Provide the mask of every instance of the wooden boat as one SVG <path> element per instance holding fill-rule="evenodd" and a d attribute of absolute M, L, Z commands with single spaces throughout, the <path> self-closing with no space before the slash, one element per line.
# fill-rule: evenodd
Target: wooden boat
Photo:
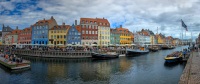
<path fill-rule="evenodd" d="M 99 53 L 93 52 L 92 54 L 92 58 L 97 59 L 112 59 L 120 57 L 119 56 L 119 54 L 115 52 L 111 52 Z"/>
<path fill-rule="evenodd" d="M 182 52 L 178 51 L 174 52 L 168 55 L 164 58 L 166 60 L 164 61 L 170 63 L 173 62 L 177 62 L 182 60 Z"/>
<path fill-rule="evenodd" d="M 145 47 L 142 47 L 138 49 L 126 49 L 126 56 L 135 56 L 149 53 L 149 50 L 144 48 Z"/>
<path fill-rule="evenodd" d="M 149 51 L 155 52 L 159 50 L 158 46 L 151 46 L 147 49 L 149 49 Z"/>
<path fill-rule="evenodd" d="M 162 45 L 164 46 L 161 46 L 162 50 L 165 50 L 170 49 L 170 46 L 166 45 Z"/>
<path fill-rule="evenodd" d="M 24 60 L 21 62 L 15 62 L 9 61 L 3 57 L 1 55 L 0 57 L 0 64 L 6 67 L 11 70 L 15 70 L 27 68 L 30 68 L 30 61 Z"/>

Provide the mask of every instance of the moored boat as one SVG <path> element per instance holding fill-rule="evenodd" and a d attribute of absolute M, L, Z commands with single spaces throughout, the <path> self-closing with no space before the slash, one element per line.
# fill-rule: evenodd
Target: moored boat
<path fill-rule="evenodd" d="M 147 49 L 149 49 L 149 51 L 155 52 L 159 50 L 158 46 L 151 46 Z"/>
<path fill-rule="evenodd" d="M 170 63 L 173 62 L 177 62 L 182 60 L 182 52 L 178 51 L 177 51 L 175 52 L 174 52 L 168 55 L 164 58 L 166 62 Z"/>
<path fill-rule="evenodd" d="M 126 56 L 135 56 L 149 53 L 149 50 L 144 48 L 143 46 L 142 48 L 138 49 L 126 49 Z"/>
<path fill-rule="evenodd" d="M 17 70 L 21 69 L 30 68 L 30 61 L 22 59 L 23 58 L 16 58 L 15 60 L 15 57 L 10 56 L 10 59 L 8 55 L 3 56 L 2 54 L 0 57 L 0 64 L 11 70 Z"/>
<path fill-rule="evenodd" d="M 108 52 L 102 53 L 104 52 L 100 53 L 93 52 L 92 54 L 92 58 L 97 59 L 112 59 L 120 57 L 119 56 L 119 54 L 115 52 Z"/>

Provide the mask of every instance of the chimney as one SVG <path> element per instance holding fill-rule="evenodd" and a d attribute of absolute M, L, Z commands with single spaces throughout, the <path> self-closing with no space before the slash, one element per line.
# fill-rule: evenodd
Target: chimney
<path fill-rule="evenodd" d="M 18 26 L 16 26 L 16 30 L 18 30 Z"/>
<path fill-rule="evenodd" d="M 52 15 L 51 18 L 52 19 L 54 19 Z"/>
<path fill-rule="evenodd" d="M 122 25 L 120 25 L 120 28 L 122 28 Z"/>
<path fill-rule="evenodd" d="M 45 21 L 45 17 L 43 20 Z"/>
<path fill-rule="evenodd" d="M 77 26 L 77 20 L 75 20 L 75 26 Z"/>
<path fill-rule="evenodd" d="M 104 17 L 103 18 L 104 20 Z"/>
<path fill-rule="evenodd" d="M 62 25 L 64 26 L 65 24 L 63 21 Z"/>

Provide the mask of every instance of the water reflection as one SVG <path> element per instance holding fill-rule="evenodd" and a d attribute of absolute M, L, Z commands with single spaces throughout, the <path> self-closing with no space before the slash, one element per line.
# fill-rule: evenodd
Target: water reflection
<path fill-rule="evenodd" d="M 166 55 L 174 51 L 179 50 L 181 49 L 179 48 L 175 48 L 177 49 L 169 50 L 161 50 L 157 52 L 153 52 L 148 54 L 134 57 L 120 57 L 119 59 L 107 60 L 103 60 L 81 59 L 61 59 L 49 58 L 29 57 L 23 56 L 24 60 L 25 59 L 31 60 L 31 70 L 29 70 L 25 72 L 17 74 L 11 74 L 5 70 L 0 69 L 0 73 L 1 75 L 5 75 L 5 78 L 1 77 L 0 78 L 0 82 L 1 80 L 3 84 L 11 83 L 9 82 L 14 82 L 22 84 L 24 83 L 39 84 L 47 84 L 51 83 L 56 84 L 64 83 L 73 84 L 167 84 L 171 84 L 178 83 L 180 75 L 181 75 L 182 71 L 184 68 L 184 63 L 172 64 L 166 64 L 164 58 Z M 15 80 L 19 80 L 20 82 L 16 82 Z M 14 78 L 11 81 L 10 78 Z"/>

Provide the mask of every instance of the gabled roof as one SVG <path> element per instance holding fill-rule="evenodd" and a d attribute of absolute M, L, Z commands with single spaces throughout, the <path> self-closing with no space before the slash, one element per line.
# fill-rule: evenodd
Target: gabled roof
<path fill-rule="evenodd" d="M 63 30 L 68 29 L 72 26 L 68 25 L 57 25 L 53 27 L 49 30 Z"/>
<path fill-rule="evenodd" d="M 81 26 L 79 25 L 77 25 L 75 26 L 79 33 L 81 33 Z"/>
<path fill-rule="evenodd" d="M 40 24 L 38 25 L 43 24 L 41 25 L 46 24 L 52 24 L 54 22 L 57 24 L 54 18 L 53 19 L 53 15 L 50 19 L 46 20 L 45 19 L 37 21 L 34 25 L 35 27 L 36 24 Z"/>
<path fill-rule="evenodd" d="M 83 20 L 85 24 L 87 20 L 88 23 L 92 22 L 96 22 L 98 26 L 103 26 L 110 27 L 110 24 L 108 20 L 104 18 L 80 18 L 80 22 L 81 24 Z"/>
<path fill-rule="evenodd" d="M 20 32 L 22 33 L 27 32 L 31 32 L 32 30 L 32 28 L 30 27 L 28 27 L 24 29 Z"/>
<path fill-rule="evenodd" d="M 10 27 L 8 25 L 7 27 L 5 26 L 4 25 L 3 23 L 2 32 L 10 32 L 14 30 Z"/>

